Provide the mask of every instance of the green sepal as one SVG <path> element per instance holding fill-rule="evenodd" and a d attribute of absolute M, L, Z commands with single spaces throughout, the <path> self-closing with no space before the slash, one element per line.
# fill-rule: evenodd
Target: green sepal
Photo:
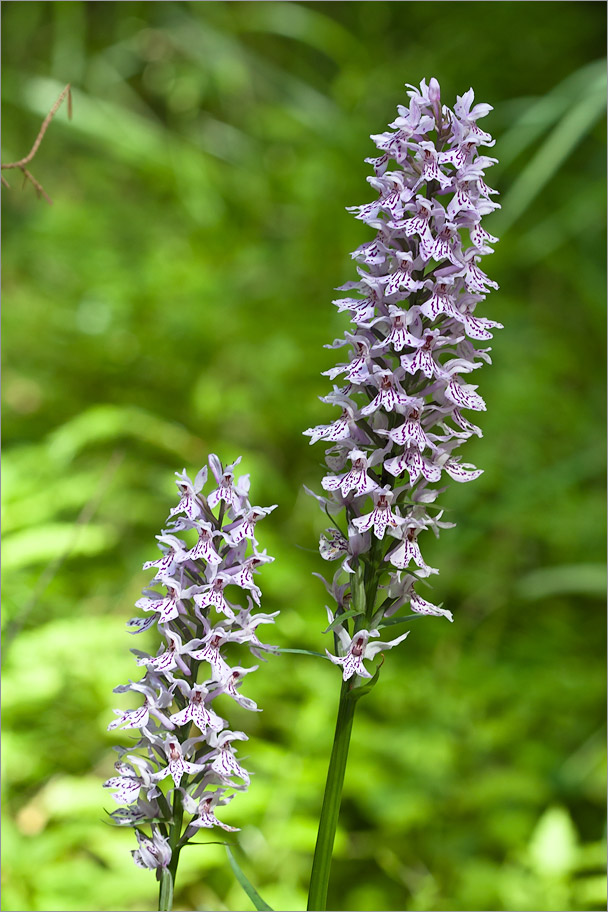
<path fill-rule="evenodd" d="M 240 867 L 230 847 L 226 846 L 226 850 L 231 867 L 239 883 L 255 907 L 258 912 L 273 912 L 272 908 L 265 902 L 250 882 Z"/>

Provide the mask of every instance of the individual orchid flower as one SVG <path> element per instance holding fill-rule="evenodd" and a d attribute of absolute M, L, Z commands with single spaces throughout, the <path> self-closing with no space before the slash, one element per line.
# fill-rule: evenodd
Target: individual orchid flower
<path fill-rule="evenodd" d="M 421 476 L 428 482 L 434 482 L 439 481 L 441 474 L 441 470 L 421 454 L 416 444 L 404 450 L 401 454 L 385 462 L 383 467 L 392 475 L 397 477 L 406 472 L 408 473 L 410 486 L 414 486 Z"/>
<path fill-rule="evenodd" d="M 330 491 L 340 489 L 345 498 L 353 489 L 356 497 L 369 493 L 378 487 L 377 483 L 368 477 L 367 470 L 369 463 L 367 456 L 363 451 L 355 448 L 349 454 L 349 458 L 352 462 L 352 470 L 340 476 L 329 475 L 322 479 L 323 488 Z"/>
<path fill-rule="evenodd" d="M 118 709 L 113 710 L 118 718 L 109 723 L 107 727 L 109 731 L 120 727 L 124 729 L 133 728 L 144 728 L 147 724 L 149 717 L 149 705 L 146 699 L 143 705 L 139 709 L 122 711 Z"/>
<path fill-rule="evenodd" d="M 225 572 L 217 572 L 210 583 L 202 587 L 200 592 L 195 592 L 193 597 L 195 603 L 201 610 L 212 606 L 220 613 L 232 620 L 234 617 L 234 612 L 233 608 L 227 601 L 224 594 L 224 588 L 229 584 L 233 582 L 232 576 Z"/>
<path fill-rule="evenodd" d="M 321 556 L 324 560 L 331 561 L 336 560 L 348 554 L 348 540 L 337 528 L 329 528 L 320 536 L 319 551 Z"/>
<path fill-rule="evenodd" d="M 373 377 L 371 379 L 377 387 L 378 393 L 369 404 L 361 409 L 361 415 L 367 416 L 372 414 L 380 408 L 388 412 L 395 410 L 402 406 L 407 406 L 412 404 L 413 398 L 403 392 L 399 382 L 391 371 L 380 369 L 375 369 Z"/>
<path fill-rule="evenodd" d="M 159 792 L 153 778 L 153 771 L 149 763 L 141 758 L 130 757 L 130 762 L 119 761 L 115 763 L 115 768 L 120 775 L 111 777 L 105 782 L 103 787 L 117 790 L 112 796 L 117 803 L 123 805 L 131 805 L 138 797 L 141 790 L 146 790 L 148 800 L 154 798 Z M 137 763 L 138 771 L 134 770 Z"/>
<path fill-rule="evenodd" d="M 453 290 L 455 283 L 455 279 L 449 276 L 442 276 L 435 281 L 431 280 L 425 283 L 425 287 L 431 288 L 431 296 L 419 306 L 420 312 L 430 320 L 433 321 L 442 315 L 452 316 L 458 319 L 459 313 L 455 305 Z"/>
<path fill-rule="evenodd" d="M 233 507 L 240 507 L 249 490 L 249 476 L 242 476 L 235 487 L 234 482 L 234 470 L 241 460 L 240 456 L 231 464 L 222 469 L 221 462 L 214 456 L 210 456 L 210 463 L 212 472 L 218 485 L 217 489 L 212 492 L 207 499 L 209 505 L 213 510 L 222 500 L 227 505 Z"/>
<path fill-rule="evenodd" d="M 184 548 L 184 542 L 172 534 L 165 534 L 156 537 L 160 546 L 167 546 L 166 550 L 163 556 L 156 560 L 144 562 L 143 569 L 156 568 L 157 577 L 164 575 L 170 576 L 178 563 L 186 559 L 187 554 Z"/>
<path fill-rule="evenodd" d="M 217 826 L 228 832 L 237 832 L 239 828 L 228 825 L 218 820 L 214 812 L 215 807 L 228 803 L 235 796 L 230 796 L 225 799 L 222 795 L 222 791 L 219 790 L 213 793 L 203 795 L 198 802 L 194 801 L 189 795 L 185 795 L 184 805 L 189 812 L 195 815 L 188 825 L 196 829 L 201 828 L 209 828 Z"/>
<path fill-rule="evenodd" d="M 421 421 L 424 405 L 423 400 L 419 399 L 414 402 L 404 423 L 386 433 L 390 440 L 401 446 L 415 446 L 422 452 L 425 448 L 432 449 L 435 448 L 429 437 L 422 428 Z"/>
<path fill-rule="evenodd" d="M 135 663 L 140 666 L 146 666 L 158 673 L 165 673 L 179 667 L 184 674 L 190 675 L 190 669 L 181 656 L 190 652 L 190 647 L 188 643 L 184 644 L 179 634 L 168 628 L 165 634 L 169 642 L 166 649 L 159 653 L 156 657 L 152 657 L 137 650 L 132 650 L 138 657 Z"/>
<path fill-rule="evenodd" d="M 438 616 L 444 616 L 451 622 L 453 622 L 453 616 L 451 612 L 435 605 L 423 599 L 414 592 L 412 592 L 410 603 L 411 610 L 417 613 Z"/>
<path fill-rule="evenodd" d="M 136 830 L 136 836 L 139 846 L 139 850 L 133 850 L 131 854 L 136 865 L 143 868 L 152 869 L 164 868 L 168 866 L 171 860 L 172 852 L 167 838 L 163 837 L 158 830 L 153 824 L 152 831 L 152 838 L 145 836 L 140 830 Z"/>
<path fill-rule="evenodd" d="M 417 567 L 421 576 L 428 576 L 439 572 L 438 570 L 427 565 L 423 557 L 419 546 L 416 539 L 419 529 L 414 525 L 407 525 L 407 530 L 400 544 L 391 552 L 387 555 L 386 559 L 394 566 L 401 569 L 407 568 L 412 561 Z"/>
<path fill-rule="evenodd" d="M 240 765 L 236 759 L 232 742 L 236 740 L 243 741 L 248 740 L 248 736 L 243 731 L 224 731 L 210 739 L 210 746 L 214 749 L 203 757 L 203 761 L 211 761 L 210 768 L 229 784 L 231 784 L 231 777 L 236 776 L 244 781 L 247 786 L 250 782 L 250 774 Z"/>
<path fill-rule="evenodd" d="M 205 483 L 207 478 L 207 468 L 205 465 L 200 471 L 192 482 L 184 469 L 182 473 L 176 473 L 178 479 L 177 484 L 182 496 L 176 507 L 172 508 L 169 515 L 172 516 L 184 512 L 192 520 L 196 519 L 201 513 L 201 506 L 197 498 Z"/>
<path fill-rule="evenodd" d="M 390 324 L 390 330 L 387 336 L 374 345 L 373 353 L 384 351 L 391 348 L 396 351 L 400 351 L 407 345 L 417 345 L 417 339 L 409 333 L 407 328 L 410 322 L 410 314 L 394 304 L 390 304 L 388 308 L 388 317 L 384 314 L 364 324 L 370 328 L 381 323 Z"/>
<path fill-rule="evenodd" d="M 231 630 L 219 624 L 212 628 L 203 616 L 202 621 L 206 635 L 201 639 L 193 640 L 190 654 L 194 660 L 208 662 L 215 678 L 218 679 L 231 671 L 230 667 L 225 659 L 221 654 L 221 647 L 232 640 Z M 203 648 L 197 648 L 202 644 Z"/>
<path fill-rule="evenodd" d="M 416 340 L 415 345 L 417 349 L 413 354 L 401 355 L 400 364 L 405 371 L 413 375 L 420 371 L 429 379 L 434 376 L 444 379 L 447 375 L 445 370 L 433 356 L 434 350 L 446 344 L 448 340 L 441 336 L 438 330 L 429 329 L 424 332 L 423 337 Z"/>
<path fill-rule="evenodd" d="M 379 630 L 359 630 L 351 637 L 343 627 L 339 626 L 337 632 L 341 644 L 346 654 L 342 656 L 334 656 L 326 649 L 327 656 L 332 663 L 342 666 L 343 680 L 348 681 L 354 674 L 368 679 L 373 677 L 363 664 L 364 659 L 373 659 L 378 652 L 392 648 L 402 642 L 409 634 L 410 630 L 389 642 L 369 642 L 370 638 L 380 636 Z"/>
<path fill-rule="evenodd" d="M 384 286 L 384 293 L 387 298 L 401 290 L 404 289 L 412 293 L 422 287 L 422 281 L 414 279 L 412 274 L 415 264 L 411 253 L 407 252 L 403 253 L 395 250 L 394 255 L 398 263 L 398 267 L 388 275 L 382 277 L 382 281 L 386 283 Z"/>
<path fill-rule="evenodd" d="M 457 381 L 452 380 L 445 389 L 444 395 L 447 400 L 460 407 L 475 410 L 486 410 L 486 404 L 480 395 L 475 392 L 476 387 L 469 384 L 462 384 Z"/>
<path fill-rule="evenodd" d="M 197 561 L 204 559 L 209 565 L 216 566 L 222 562 L 222 558 L 219 555 L 213 541 L 217 536 L 221 534 L 218 530 L 214 530 L 209 522 L 199 521 L 193 524 L 198 533 L 198 540 L 194 547 L 186 553 L 186 557 L 191 561 Z"/>
<path fill-rule="evenodd" d="M 482 475 L 484 470 L 476 468 L 473 464 L 463 463 L 453 458 L 448 460 L 443 464 L 442 468 L 454 481 L 461 482 L 467 482 L 475 480 Z"/>
<path fill-rule="evenodd" d="M 222 718 L 214 712 L 210 706 L 206 705 L 212 698 L 206 685 L 194 685 L 190 687 L 186 681 L 179 680 L 175 683 L 186 695 L 189 701 L 184 708 L 170 716 L 171 723 L 175 726 L 183 726 L 192 721 L 198 727 L 202 734 L 206 733 L 207 729 L 214 731 L 220 731 L 226 724 Z"/>
<path fill-rule="evenodd" d="M 170 705 L 172 701 L 171 695 L 160 679 L 156 682 L 150 674 L 150 683 L 145 679 L 140 682 L 130 682 L 126 685 L 121 685 L 114 688 L 114 693 L 138 692 L 144 695 L 144 704 L 137 710 L 113 710 L 119 717 L 108 725 L 108 730 L 113 730 L 119 727 L 124 729 L 133 728 L 146 728 L 151 714 L 155 717 L 170 731 L 173 727 L 172 723 L 162 709 Z M 158 686 L 159 693 L 155 692 Z"/>
<path fill-rule="evenodd" d="M 253 574 L 258 572 L 258 569 L 265 564 L 273 561 L 275 559 L 268 555 L 265 550 L 262 552 L 256 552 L 250 557 L 244 560 L 242 564 L 235 567 L 232 573 L 234 582 L 241 588 L 250 592 L 253 599 L 258 606 L 260 605 L 261 591 L 255 582 Z"/>
<path fill-rule="evenodd" d="M 262 613 L 252 615 L 250 610 L 251 608 L 251 602 L 250 607 L 241 611 L 236 619 L 236 623 L 240 629 L 231 634 L 233 642 L 247 643 L 252 654 L 259 658 L 261 653 L 276 652 L 277 647 L 261 642 L 257 635 L 257 628 L 262 624 L 272 624 L 279 612 L 274 612 L 270 614 Z"/>
<path fill-rule="evenodd" d="M 350 437 L 353 432 L 351 427 L 354 423 L 354 409 L 345 402 L 341 417 L 336 421 L 329 425 L 319 425 L 313 428 L 310 428 L 302 433 L 311 437 L 310 443 L 311 445 L 322 439 L 330 441 L 336 441 L 343 440 Z"/>
<path fill-rule="evenodd" d="M 218 679 L 218 684 L 217 693 L 221 692 L 229 694 L 240 706 L 251 711 L 259 711 L 257 705 L 253 700 L 242 695 L 238 690 L 242 682 L 243 677 L 257 670 L 258 665 L 248 668 L 237 666 L 233 667 L 227 672 L 222 674 Z"/>
<path fill-rule="evenodd" d="M 167 589 L 167 594 L 164 596 L 152 593 L 158 597 L 143 597 L 136 602 L 135 606 L 145 611 L 152 611 L 158 614 L 158 623 L 165 623 L 178 617 L 180 613 L 180 597 L 182 593 L 181 588 L 171 577 L 164 577 L 164 584 Z"/>
<path fill-rule="evenodd" d="M 386 530 L 388 526 L 394 528 L 404 521 L 400 517 L 392 513 L 391 509 L 391 505 L 394 495 L 389 486 L 373 491 L 374 509 L 371 513 L 352 520 L 353 525 L 358 532 L 365 532 L 373 526 L 375 536 L 379 539 L 383 539 Z"/>
<path fill-rule="evenodd" d="M 244 517 L 237 522 L 226 527 L 226 532 L 229 533 L 228 541 L 230 545 L 234 546 L 245 539 L 249 539 L 255 543 L 255 525 L 262 519 L 273 511 L 277 505 L 275 504 L 268 508 L 256 507 L 252 507 Z"/>
<path fill-rule="evenodd" d="M 177 738 L 169 737 L 165 743 L 164 750 L 167 761 L 166 767 L 158 772 L 155 777 L 156 781 L 160 781 L 170 775 L 173 780 L 175 786 L 179 787 L 182 778 L 185 773 L 197 773 L 204 769 L 204 764 L 190 762 L 184 759 L 183 747 Z"/>

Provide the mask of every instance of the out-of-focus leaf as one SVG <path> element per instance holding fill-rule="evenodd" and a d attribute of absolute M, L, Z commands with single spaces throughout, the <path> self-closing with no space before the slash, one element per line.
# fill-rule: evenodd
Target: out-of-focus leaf
<path fill-rule="evenodd" d="M 501 211 L 495 215 L 492 227 L 503 236 L 531 204 L 542 189 L 553 177 L 563 163 L 605 111 L 606 87 L 605 68 L 597 74 L 586 84 L 584 93 L 576 98 L 559 123 L 544 141 L 520 173 L 503 199 Z"/>
<path fill-rule="evenodd" d="M 202 443 L 182 426 L 172 423 L 144 410 L 133 407 L 117 406 L 108 404 L 91 407 L 54 431 L 49 440 L 49 455 L 60 462 L 69 463 L 78 452 L 90 445 L 127 438 L 134 438 L 161 450 L 171 453 L 186 461 L 194 461 L 202 457 Z"/>
<path fill-rule="evenodd" d="M 68 549 L 71 557 L 96 555 L 112 547 L 116 541 L 116 530 L 111 527 L 91 524 L 81 527 L 72 524 L 55 522 L 31 528 L 14 533 L 5 539 L 3 550 L 3 564 L 5 571 L 40 564 L 61 556 Z"/>
<path fill-rule="evenodd" d="M 361 53 L 365 48 L 356 36 L 320 10 L 299 4 L 295 5 L 279 1 L 268 4 L 257 4 L 251 11 L 244 24 L 244 28 L 248 31 L 258 30 L 283 36 L 307 43 L 333 58 L 346 60 L 350 55 Z"/>
<path fill-rule="evenodd" d="M 522 598 L 533 600 L 559 595 L 575 594 L 603 598 L 606 592 L 606 566 L 599 564 L 577 564 L 542 568 L 527 574 L 518 582 L 517 591 Z"/>
<path fill-rule="evenodd" d="M 528 104 L 522 114 L 518 116 L 500 137 L 500 156 L 497 168 L 500 172 L 506 169 L 525 149 L 533 144 L 541 137 L 566 113 L 569 108 L 576 104 L 588 93 L 589 89 L 605 77 L 606 61 L 602 59 L 586 65 L 571 74 L 548 93 Z"/>

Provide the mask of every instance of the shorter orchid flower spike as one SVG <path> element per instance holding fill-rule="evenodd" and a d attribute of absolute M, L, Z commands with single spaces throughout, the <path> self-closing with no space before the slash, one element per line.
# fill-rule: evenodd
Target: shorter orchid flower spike
<path fill-rule="evenodd" d="M 250 657 L 265 659 L 278 648 L 258 639 L 258 626 L 273 624 L 278 612 L 256 612 L 263 596 L 258 577 L 274 558 L 258 546 L 259 525 L 276 507 L 252 506 L 249 500 L 249 475 L 235 475 L 240 458 L 224 467 L 216 455 L 209 456 L 211 475 L 218 486 L 206 497 L 204 490 L 209 470 L 204 466 L 192 481 L 186 472 L 176 473 L 179 498 L 157 540 L 161 556 L 144 564 L 156 574 L 135 605 L 149 616 L 132 618 L 127 625 L 132 636 L 156 627 L 160 640 L 155 656 L 138 649 L 131 650 L 144 678 L 114 688 L 117 694 L 129 693 L 137 699 L 136 708 L 114 710 L 117 717 L 107 728 L 139 736 L 134 746 L 116 748 L 120 757 L 115 774 L 104 783 L 119 807 L 109 815 L 115 825 L 136 827 L 138 847 L 132 854 L 136 865 L 159 871 L 171 863 L 171 846 L 185 846 L 201 827 L 237 830 L 217 819 L 215 808 L 227 804 L 226 789 L 238 793 L 248 789 L 252 777 L 236 750 L 248 736 L 243 732 L 230 730 L 230 721 L 222 716 L 233 702 L 250 711 L 261 711 L 255 702 L 240 692 L 246 676 L 257 670 Z M 177 811 L 172 795 L 177 789 L 183 797 L 183 811 L 194 816 L 189 820 Z"/>

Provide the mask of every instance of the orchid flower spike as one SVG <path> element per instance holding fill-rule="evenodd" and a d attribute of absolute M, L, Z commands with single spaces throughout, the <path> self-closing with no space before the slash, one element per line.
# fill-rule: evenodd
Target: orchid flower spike
<path fill-rule="evenodd" d="M 135 708 L 115 711 L 117 718 L 108 725 L 109 730 L 121 729 L 138 732 L 139 740 L 128 749 L 118 746 L 117 774 L 105 781 L 119 807 L 109 815 L 117 825 L 134 827 L 139 847 L 131 853 L 137 866 L 156 870 L 158 877 L 170 865 L 176 870 L 171 846 L 183 846 L 202 826 L 236 830 L 216 818 L 214 810 L 227 803 L 226 791 L 243 791 L 250 785 L 250 774 L 237 755 L 237 744 L 248 737 L 244 732 L 231 731 L 225 717 L 227 697 L 246 709 L 258 710 L 256 703 L 239 690 L 247 687 L 246 677 L 257 669 L 246 658 L 276 652 L 276 647 L 259 642 L 257 626 L 273 624 L 278 612 L 255 614 L 262 592 L 252 574 L 274 559 L 257 545 L 258 526 L 276 507 L 252 507 L 249 501 L 249 476 L 235 476 L 240 459 L 225 467 L 214 454 L 209 459 L 210 474 L 205 465 L 192 480 L 185 471 L 176 474 L 179 498 L 157 540 L 162 556 L 143 565 L 157 574 L 136 604 L 148 616 L 130 619 L 128 626 L 134 635 L 157 626 L 160 643 L 155 656 L 134 648 L 136 664 L 144 673 L 143 679 L 115 688 L 115 693 L 129 692 L 138 704 Z M 226 650 L 229 645 L 242 664 L 231 666 Z M 209 477 L 217 483 L 207 497 L 204 492 Z M 214 701 L 223 694 L 220 713 Z"/>
<path fill-rule="evenodd" d="M 374 641 L 390 617 L 393 624 L 402 608 L 416 616 L 453 618 L 451 612 L 422 597 L 414 587 L 437 572 L 423 557 L 426 530 L 438 531 L 437 501 L 447 480 L 467 484 L 483 472 L 460 457 L 459 448 L 482 431 L 465 416 L 468 411 L 483 412 L 487 406 L 475 385 L 465 376 L 489 361 L 489 348 L 475 348 L 476 339 L 485 343 L 502 324 L 475 313 L 497 284 L 486 275 L 481 264 L 497 241 L 481 224 L 485 216 L 499 207 L 484 177 L 496 160 L 483 153 L 495 142 L 478 124 L 491 110 L 490 105 L 475 102 L 472 89 L 457 98 L 453 110 L 443 104 L 437 79 L 407 87 L 408 103 L 398 107 L 398 116 L 387 131 L 372 137 L 380 155 L 367 159 L 374 172 L 367 180 L 378 195 L 372 202 L 350 208 L 356 217 L 375 232 L 350 255 L 357 264 L 358 279 L 341 286 L 349 295 L 334 302 L 350 318 L 350 327 L 327 348 L 347 351 L 343 359 L 323 372 L 331 380 L 342 376 L 347 383 L 321 399 L 342 410 L 330 423 L 321 423 L 304 431 L 312 443 L 325 440 L 327 469 L 321 481 L 325 496 L 315 494 L 325 513 L 335 519 L 335 527 L 323 532 L 319 548 L 324 561 L 339 561 L 343 576 L 331 585 L 340 595 L 333 631 L 338 649 L 326 654 L 342 668 L 344 680 L 370 677 L 363 660 L 406 639 L 406 634 L 384 644 Z"/>

